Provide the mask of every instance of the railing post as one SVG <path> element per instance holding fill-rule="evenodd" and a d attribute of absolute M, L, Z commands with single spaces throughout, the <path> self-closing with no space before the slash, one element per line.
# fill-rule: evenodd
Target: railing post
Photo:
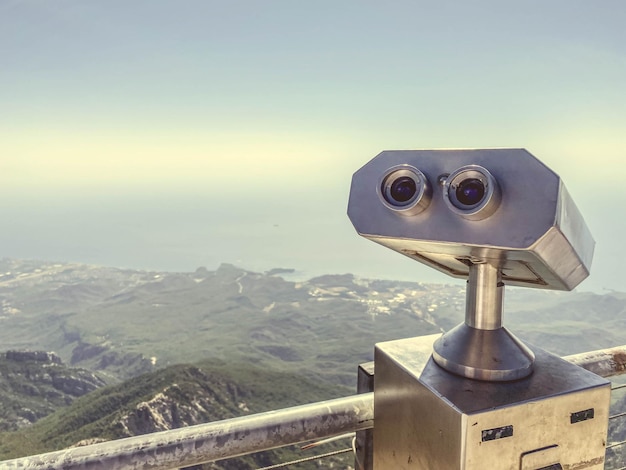
<path fill-rule="evenodd" d="M 373 429 L 367 429 L 365 430 L 356 432 L 355 459 L 355 470 L 373 470 Z M 357 393 L 362 394 L 374 391 L 374 361 L 359 365 L 358 369 L 357 386 Z"/>

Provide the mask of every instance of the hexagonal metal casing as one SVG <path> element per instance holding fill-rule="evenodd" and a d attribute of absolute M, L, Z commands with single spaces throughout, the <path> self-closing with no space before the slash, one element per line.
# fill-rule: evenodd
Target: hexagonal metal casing
<path fill-rule="evenodd" d="M 486 262 L 499 266 L 504 284 L 563 290 L 571 290 L 588 276 L 595 243 L 582 217 L 558 175 L 524 149 L 465 149 L 461 150 L 417 150 L 383 151 L 353 175 L 348 210 L 349 217 L 360 235 L 455 277 L 467 278 L 471 263 Z M 497 196 L 482 215 L 468 205 L 467 215 L 450 205 L 450 196 L 443 193 L 451 191 L 448 176 L 458 174 L 457 170 L 467 166 L 474 179 L 483 178 L 489 192 L 490 176 L 494 178 L 497 191 L 491 191 Z M 385 198 L 390 186 L 387 180 L 391 168 L 416 168 L 427 179 L 429 200 L 420 202 L 419 211 L 393 209 Z"/>

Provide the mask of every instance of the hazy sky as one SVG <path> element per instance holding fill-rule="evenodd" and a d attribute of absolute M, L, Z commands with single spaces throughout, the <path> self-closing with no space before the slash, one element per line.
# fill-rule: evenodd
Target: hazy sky
<path fill-rule="evenodd" d="M 580 289 L 626 289 L 624 248 L 626 188 L 626 3 L 622 1 L 430 1 L 300 1 L 0 0 L 0 212 L 3 222 L 0 237 L 0 256 L 69 260 L 130 267 L 191 270 L 202 264 L 212 269 L 225 260 L 256 271 L 282 265 L 311 273 L 350 271 L 361 275 L 445 282 L 449 279 L 357 236 L 345 214 L 351 174 L 381 150 L 405 148 L 525 147 L 562 176 L 598 242 L 591 276 Z"/>

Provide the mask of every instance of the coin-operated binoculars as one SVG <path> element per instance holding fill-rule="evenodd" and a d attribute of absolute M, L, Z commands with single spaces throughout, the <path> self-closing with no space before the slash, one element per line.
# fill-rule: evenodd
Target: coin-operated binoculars
<path fill-rule="evenodd" d="M 465 322 L 446 333 L 377 344 L 375 352 L 375 384 L 374 469 L 474 470 L 494 469 L 536 470 L 603 469 L 611 383 L 539 348 L 523 343 L 502 325 L 503 292 L 505 284 L 550 289 L 571 290 L 588 276 L 594 247 L 593 237 L 559 177 L 524 149 L 491 149 L 384 151 L 354 174 L 347 213 L 359 234 L 454 277 L 467 278 Z"/>

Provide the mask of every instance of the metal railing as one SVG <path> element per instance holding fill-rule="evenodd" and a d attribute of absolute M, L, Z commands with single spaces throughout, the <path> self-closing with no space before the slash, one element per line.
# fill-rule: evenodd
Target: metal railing
<path fill-rule="evenodd" d="M 23 469 L 69 470 L 86 469 L 93 470 L 132 469 L 169 470 L 243 455 L 369 428 L 373 426 L 374 410 L 373 393 L 368 393 L 215 422 L 117 440 L 0 462 L 0 469 Z"/>
<path fill-rule="evenodd" d="M 370 429 L 374 427 L 374 394 L 370 392 L 322 402 L 177 429 L 74 448 L 0 462 L 0 469 L 41 470 L 77 470 L 81 469 L 98 470 L 168 470 L 220 460 L 343 434 Z M 626 345 L 620 347 L 567 356 L 563 358 L 603 377 L 623 374 L 626 370 Z M 625 413 L 610 417 L 615 419 L 626 415 Z"/>
<path fill-rule="evenodd" d="M 623 439 L 623 434 L 617 435 L 619 430 L 619 421 L 626 419 L 626 411 L 620 411 L 624 408 L 620 406 L 620 410 L 612 410 L 612 413 L 609 417 L 609 437 L 606 448 L 607 449 L 606 458 L 607 464 L 606 468 L 612 470 L 626 470 L 626 454 L 624 450 L 626 444 L 626 440 Z M 612 389 L 612 394 L 626 390 L 626 384 L 613 384 Z M 623 397 L 618 403 L 621 404 L 625 401 Z M 610 431 L 613 427 L 613 432 Z"/>

